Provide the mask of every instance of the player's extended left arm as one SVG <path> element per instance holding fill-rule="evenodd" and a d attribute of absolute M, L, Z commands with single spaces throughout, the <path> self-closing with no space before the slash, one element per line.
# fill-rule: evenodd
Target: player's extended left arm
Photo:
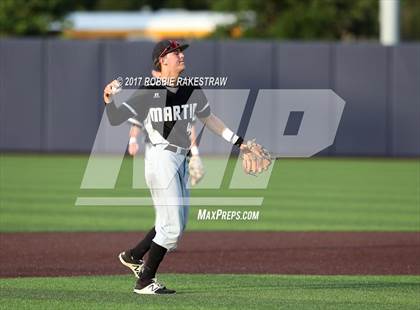
<path fill-rule="evenodd" d="M 244 139 L 241 137 L 237 135 L 224 124 L 222 120 L 221 120 L 216 116 L 212 113 L 211 112 L 209 116 L 204 118 L 200 118 L 200 119 L 204 124 L 207 127 L 216 134 L 220 136 L 230 143 L 235 145 L 242 149 L 245 145 L 243 143 Z"/>
<path fill-rule="evenodd" d="M 241 150 L 242 164 L 244 171 L 249 174 L 255 175 L 263 171 L 268 169 L 272 161 L 270 153 L 264 148 L 260 145 L 255 142 L 255 139 L 249 141 L 245 143 L 243 138 L 237 135 L 228 128 L 225 125 L 219 118 L 214 115 L 215 114 L 210 113 L 209 117 L 200 118 L 203 123 L 212 131 L 218 135 L 222 137 L 227 141 L 234 145 L 238 146 Z"/>

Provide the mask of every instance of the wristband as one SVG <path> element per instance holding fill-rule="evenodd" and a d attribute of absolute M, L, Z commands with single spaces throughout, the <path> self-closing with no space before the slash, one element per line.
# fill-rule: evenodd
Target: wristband
<path fill-rule="evenodd" d="M 137 139 L 134 137 L 130 137 L 129 142 L 129 144 L 137 144 Z"/>
<path fill-rule="evenodd" d="M 232 132 L 229 128 L 225 128 L 222 133 L 222 137 L 228 142 L 232 144 L 236 144 L 239 138 L 237 135 Z"/>
<path fill-rule="evenodd" d="M 199 150 L 197 146 L 192 146 L 190 152 L 191 150 L 191 155 L 194 156 L 198 156 L 199 154 Z"/>

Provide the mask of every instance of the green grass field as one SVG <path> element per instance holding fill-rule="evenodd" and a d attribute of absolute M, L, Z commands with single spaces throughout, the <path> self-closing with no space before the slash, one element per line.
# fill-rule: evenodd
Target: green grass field
<path fill-rule="evenodd" d="M 403 277 L 397 276 L 292 276 L 266 275 L 208 275 L 166 274 L 161 276 L 162 282 L 177 288 L 178 292 L 173 296 L 142 296 L 132 293 L 133 279 L 129 276 L 49 278 L 0 279 L 0 308 L 6 307 L 10 309 L 173 309 L 418 309 L 420 286 L 420 276 Z"/>
<path fill-rule="evenodd" d="M 198 206 L 191 208 L 189 230 L 254 230 L 289 231 L 418 231 L 420 227 L 420 167 L 419 160 L 371 159 L 338 159 L 315 158 L 311 159 L 286 159 L 277 161 L 267 190 L 193 190 L 192 195 L 196 197 L 205 196 L 265 196 L 263 205 L 259 207 L 247 207 L 246 210 L 260 210 L 260 217 L 258 221 L 197 221 Z M 129 157 L 124 160 L 115 190 L 81 190 L 80 186 L 87 163 L 87 156 L 42 155 L 16 155 L 2 154 L 0 158 L 1 177 L 0 196 L 1 213 L 0 222 L 0 231 L 115 231 L 146 230 L 153 221 L 153 208 L 148 206 L 139 207 L 115 206 L 75 206 L 76 198 L 80 196 L 126 196 L 130 197 L 149 196 L 148 190 L 132 190 L 132 161 Z M 208 168 L 217 165 L 217 159 L 206 159 L 205 163 Z M 245 210 L 244 208 L 224 206 L 222 210 Z"/>
<path fill-rule="evenodd" d="M 210 275 L 162 274 L 159 279 L 178 290 L 177 296 L 138 296 L 131 292 L 134 280 L 129 276 L 33 278 L 0 279 L 0 309 L 254 309 L 418 309 L 420 292 L 420 276 L 298 276 L 266 275 Z M 420 231 L 420 160 L 314 158 L 309 159 L 286 159 L 277 161 L 268 188 L 264 190 L 194 190 L 192 196 L 264 196 L 264 204 L 259 207 L 247 207 L 246 210 L 260 210 L 259 221 L 197 221 L 198 207 L 192 206 L 188 230 L 301 231 Z M 130 197 L 148 196 L 147 190 L 132 190 L 132 160 L 125 158 L 115 190 L 81 190 L 80 186 L 88 158 L 80 155 L 24 155 L 0 154 L 0 232 L 39 231 L 140 231 L 148 229 L 153 221 L 153 207 L 109 207 L 75 206 L 76 198 L 89 196 Z M 205 159 L 207 169 L 218 166 L 218 159 Z M 244 210 L 244 208 L 220 207 L 225 210 Z"/>

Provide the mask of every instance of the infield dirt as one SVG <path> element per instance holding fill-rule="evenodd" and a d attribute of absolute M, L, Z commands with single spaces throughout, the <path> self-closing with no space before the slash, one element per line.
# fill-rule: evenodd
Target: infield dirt
<path fill-rule="evenodd" d="M 416 232 L 186 232 L 177 250 L 169 254 L 161 265 L 160 272 L 175 273 L 193 273 L 210 274 L 214 273 L 279 274 L 336 275 L 420 275 L 420 233 Z M 118 253 L 134 245 L 145 234 L 132 232 L 126 233 L 79 233 L 1 233 L 0 277 L 43 276 L 109 275 L 129 273 L 127 269 L 120 264 L 117 258 Z"/>

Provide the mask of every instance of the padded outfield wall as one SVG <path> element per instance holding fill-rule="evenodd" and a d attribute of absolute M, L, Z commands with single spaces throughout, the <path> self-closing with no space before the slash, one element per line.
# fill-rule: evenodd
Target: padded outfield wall
<path fill-rule="evenodd" d="M 389 48 L 375 43 L 335 43 L 313 42 L 309 43 L 266 41 L 195 41 L 186 53 L 188 67 L 186 75 L 195 76 L 228 76 L 227 89 L 250 89 L 246 111 L 250 111 L 259 89 L 332 89 L 347 102 L 334 144 L 319 155 L 360 156 L 420 156 L 420 43 L 404 44 Z M 0 44 L 0 151 L 69 152 L 90 152 L 103 113 L 102 90 L 105 82 L 120 76 L 146 76 L 150 73 L 153 43 L 145 41 L 75 41 L 52 39 L 1 39 Z M 201 147 L 202 153 L 219 154 L 223 148 L 214 138 Z M 236 116 L 220 102 L 213 102 L 214 110 L 222 112 L 227 124 Z M 276 110 L 268 108 L 267 115 L 276 120 Z M 262 124 L 260 134 L 265 135 L 272 129 Z"/>

